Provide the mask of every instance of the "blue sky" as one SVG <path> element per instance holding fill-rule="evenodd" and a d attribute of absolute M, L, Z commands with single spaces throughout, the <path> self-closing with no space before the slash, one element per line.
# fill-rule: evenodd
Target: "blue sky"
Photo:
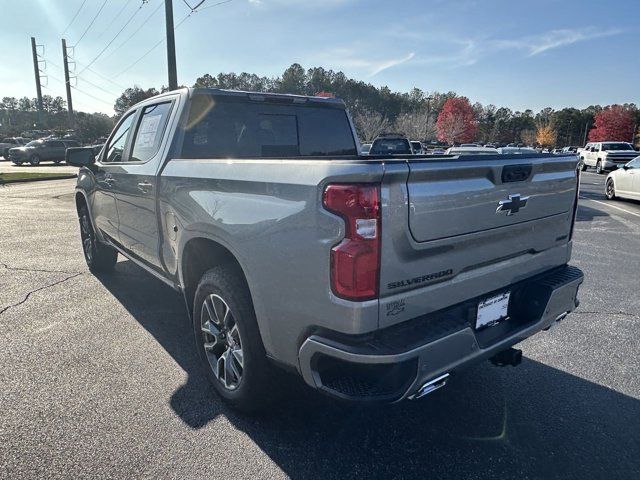
<path fill-rule="evenodd" d="M 206 0 L 199 10 L 186 19 L 176 30 L 178 81 L 188 85 L 204 73 L 243 71 L 265 75 L 278 75 L 293 62 L 345 71 L 346 75 L 395 90 L 408 90 L 416 86 L 427 91 L 454 91 L 475 101 L 509 107 L 515 110 L 632 102 L 639 103 L 640 65 L 638 54 L 640 43 L 640 6 L 637 0 L 322 0 L 235 0 L 215 6 L 220 0 Z M 164 42 L 136 64 L 128 68 L 165 36 L 163 0 L 107 0 L 87 0 L 64 36 L 74 49 L 77 78 L 73 95 L 76 110 L 112 112 L 113 99 L 126 87 L 136 84 L 146 88 L 166 84 L 166 56 Z M 44 48 L 48 78 L 44 93 L 64 96 L 60 37 L 84 0 L 0 0 L 4 21 L 0 36 L 4 45 L 0 52 L 0 96 L 36 96 L 29 38 L 33 35 Z M 191 12 L 182 0 L 173 0 L 176 25 Z M 113 42 L 88 69 L 84 69 L 115 36 Z M 150 16 L 149 20 L 128 42 L 123 43 Z M 99 15 L 84 37 L 80 38 L 99 10 Z M 201 0 L 187 0 L 193 7 Z M 115 35 L 133 15 L 119 36 Z"/>

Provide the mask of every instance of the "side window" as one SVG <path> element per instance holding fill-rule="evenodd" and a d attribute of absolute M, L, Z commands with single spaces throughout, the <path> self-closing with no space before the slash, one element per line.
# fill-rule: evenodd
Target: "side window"
<path fill-rule="evenodd" d="M 51 142 L 47 142 L 47 146 L 55 148 L 64 148 L 65 146 L 63 142 L 59 141 L 49 141 Z"/>
<path fill-rule="evenodd" d="M 634 169 L 639 169 L 640 167 L 640 156 L 637 157 L 627 164 L 628 167 Z"/>
<path fill-rule="evenodd" d="M 115 131 L 106 148 L 106 153 L 104 157 L 104 162 L 114 163 L 115 162 L 121 162 L 129 132 L 130 131 L 135 114 L 135 112 L 131 112 L 121 123 Z"/>
<path fill-rule="evenodd" d="M 167 102 L 145 107 L 142 113 L 136 132 L 131 156 L 129 161 L 144 162 L 148 161 L 158 152 L 163 136 L 164 128 L 171 109 L 171 102 Z"/>

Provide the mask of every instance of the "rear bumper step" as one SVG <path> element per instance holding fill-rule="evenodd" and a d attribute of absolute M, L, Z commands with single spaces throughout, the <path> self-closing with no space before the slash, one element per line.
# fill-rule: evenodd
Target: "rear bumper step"
<path fill-rule="evenodd" d="M 417 398 L 445 385 L 438 378 L 452 373 L 472 363 L 495 356 L 530 336 L 555 324 L 576 308 L 578 288 L 583 281 L 583 274 L 578 268 L 566 265 L 546 272 L 504 289 L 512 292 L 508 319 L 495 326 L 476 331 L 472 324 L 472 305 L 477 305 L 477 298 L 418 319 L 411 320 L 402 325 L 383 329 L 364 337 L 348 337 L 333 335 L 329 332 L 311 336 L 304 341 L 299 352 L 299 365 L 303 378 L 309 385 L 335 397 L 348 400 L 393 402 L 408 398 Z"/>

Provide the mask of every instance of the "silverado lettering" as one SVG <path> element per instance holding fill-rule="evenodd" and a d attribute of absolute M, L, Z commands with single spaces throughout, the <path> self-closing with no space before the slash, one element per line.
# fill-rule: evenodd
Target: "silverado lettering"
<path fill-rule="evenodd" d="M 386 285 L 389 290 L 424 283 L 432 280 L 439 279 L 443 277 L 451 275 L 453 272 L 452 268 L 438 272 L 425 275 L 419 277 L 415 277 L 407 280 L 403 280 L 395 282 L 391 282 Z"/>

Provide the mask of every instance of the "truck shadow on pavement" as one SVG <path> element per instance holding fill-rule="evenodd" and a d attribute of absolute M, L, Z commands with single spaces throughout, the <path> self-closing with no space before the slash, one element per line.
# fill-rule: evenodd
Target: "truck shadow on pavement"
<path fill-rule="evenodd" d="M 463 478 L 640 478 L 640 400 L 526 358 L 517 369 L 492 367 L 486 362 L 455 376 L 447 386 L 422 400 L 378 407 L 350 406 L 336 403 L 314 392 L 293 379 L 276 388 L 283 388 L 283 399 L 277 408 L 260 416 L 243 416 L 229 409 L 217 399 L 200 366 L 194 349 L 192 333 L 181 296 L 159 281 L 146 274 L 129 261 L 118 263 L 115 274 L 100 276 L 100 281 L 143 327 L 149 332 L 188 375 L 188 380 L 168 400 L 172 408 L 185 424 L 194 429 L 202 428 L 219 415 L 225 416 L 235 427 L 243 432 L 291 478 Z"/>

